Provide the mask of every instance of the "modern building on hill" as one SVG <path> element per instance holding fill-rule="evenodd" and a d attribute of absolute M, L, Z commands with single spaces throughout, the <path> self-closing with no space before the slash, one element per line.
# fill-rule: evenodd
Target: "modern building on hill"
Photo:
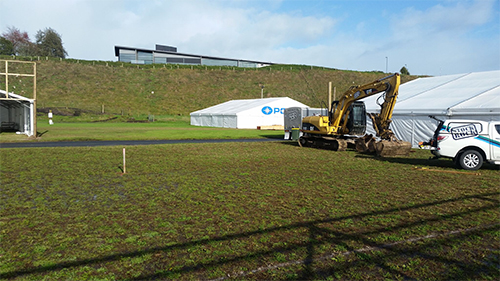
<path fill-rule="evenodd" d="M 253 68 L 258 68 L 271 65 L 274 63 L 239 59 L 233 59 L 200 55 L 181 53 L 178 52 L 176 47 L 161 45 L 157 44 L 155 50 L 142 49 L 138 48 L 118 46 L 115 46 L 115 54 L 118 58 L 118 61 L 136 64 L 173 64 L 196 65 L 219 66 L 227 66 Z"/>

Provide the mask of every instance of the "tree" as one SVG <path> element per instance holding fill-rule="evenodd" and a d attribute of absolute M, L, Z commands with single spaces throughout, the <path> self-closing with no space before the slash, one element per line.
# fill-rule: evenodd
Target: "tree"
<path fill-rule="evenodd" d="M 66 50 L 64 49 L 61 37 L 54 29 L 50 28 L 46 28 L 45 30 L 39 30 L 36 35 L 36 39 L 37 51 L 39 55 L 44 56 L 49 56 L 54 57 L 65 58 L 67 54 Z"/>
<path fill-rule="evenodd" d="M 3 37 L 0 36 L 0 55 L 15 55 L 14 50 L 12 42 Z"/>
<path fill-rule="evenodd" d="M 403 75 L 410 75 L 410 74 L 407 68 L 405 67 L 407 66 L 403 66 L 400 70 L 400 73 Z"/>
<path fill-rule="evenodd" d="M 22 32 L 17 28 L 12 26 L 7 28 L 7 32 L 3 33 L 2 35 L 4 38 L 12 43 L 13 50 L 13 54 L 16 55 L 31 55 L 33 54 L 29 54 L 33 51 L 33 43 L 31 43 L 30 39 L 27 32 Z"/>

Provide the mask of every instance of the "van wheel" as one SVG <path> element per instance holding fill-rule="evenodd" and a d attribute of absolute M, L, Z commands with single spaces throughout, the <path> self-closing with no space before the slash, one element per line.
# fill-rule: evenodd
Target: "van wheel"
<path fill-rule="evenodd" d="M 475 150 L 468 150 L 462 153 L 461 153 L 458 159 L 457 163 L 460 168 L 467 170 L 475 170 L 479 169 L 482 165 L 483 163 L 483 159 L 482 154 Z"/>

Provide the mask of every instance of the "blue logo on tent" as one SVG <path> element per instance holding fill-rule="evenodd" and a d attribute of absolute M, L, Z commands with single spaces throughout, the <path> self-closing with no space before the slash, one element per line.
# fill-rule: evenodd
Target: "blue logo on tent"
<path fill-rule="evenodd" d="M 262 108 L 262 112 L 266 115 L 269 115 L 273 113 L 273 111 L 271 107 L 267 106 L 266 106 Z"/>
<path fill-rule="evenodd" d="M 277 114 L 284 114 L 284 112 L 285 108 L 281 108 L 277 107 L 276 108 L 272 108 L 269 106 L 264 106 L 261 111 L 262 111 L 262 113 L 266 115 Z"/>

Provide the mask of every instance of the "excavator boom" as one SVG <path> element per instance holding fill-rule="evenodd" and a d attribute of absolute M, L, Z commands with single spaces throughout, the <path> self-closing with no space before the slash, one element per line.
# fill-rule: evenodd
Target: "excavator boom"
<path fill-rule="evenodd" d="M 399 74 L 394 74 L 375 81 L 361 86 L 354 86 L 342 95 L 335 107 L 332 107 L 330 122 L 332 127 L 336 128 L 334 130 L 336 134 L 346 134 L 350 133 L 346 129 L 347 119 L 343 117 L 347 114 L 350 107 L 354 102 L 379 93 L 385 92 L 386 97 L 382 106 L 382 111 L 385 117 L 385 120 L 390 120 L 397 96 L 400 83 L 400 78 Z"/>
<path fill-rule="evenodd" d="M 397 99 L 400 82 L 400 76 L 396 72 L 395 74 L 385 77 L 364 85 L 352 87 L 343 94 L 338 101 L 333 102 L 330 110 L 328 116 L 309 116 L 304 118 L 302 122 L 302 128 L 303 136 L 298 140 L 301 146 L 310 146 L 329 147 L 335 150 L 344 150 L 351 145 L 361 152 L 374 152 L 378 155 L 383 156 L 390 156 L 407 155 L 411 148 L 411 144 L 397 139 L 394 134 L 389 128 L 395 104 Z M 362 137 L 355 137 L 352 135 L 360 135 L 364 134 L 365 130 L 366 113 L 364 105 L 360 100 L 365 98 L 383 92 L 384 102 L 380 104 L 381 108 L 380 113 L 369 113 L 376 135 L 383 140 L 377 142 L 371 135 Z"/>

